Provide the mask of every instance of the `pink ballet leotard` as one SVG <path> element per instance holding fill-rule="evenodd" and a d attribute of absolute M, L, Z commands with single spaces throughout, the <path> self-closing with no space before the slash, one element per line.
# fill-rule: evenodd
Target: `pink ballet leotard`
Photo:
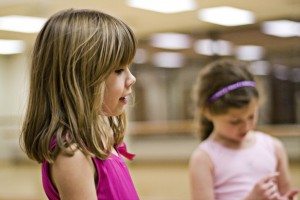
<path fill-rule="evenodd" d="M 264 177 L 273 173 L 276 171 L 277 163 L 277 158 L 275 152 L 274 144 L 273 140 L 270 136 L 260 132 L 254 132 L 256 139 L 255 144 L 248 148 L 236 150 L 227 148 L 216 142 L 211 139 L 208 139 L 202 142 L 199 147 L 208 154 L 213 163 L 214 169 L 214 194 L 216 200 L 241 200 L 250 192 L 256 183 Z"/>
<path fill-rule="evenodd" d="M 134 155 L 127 152 L 125 144 L 124 143 L 119 146 L 116 149 L 118 153 L 118 156 L 111 153 L 109 157 L 105 160 L 101 160 L 95 157 L 92 158 L 94 164 L 97 172 L 98 179 L 96 185 L 96 189 L 98 200 L 140 200 L 136 191 L 126 164 L 121 156 L 122 155 L 130 159 L 132 159 Z M 45 161 L 42 165 L 42 178 L 44 190 L 47 196 L 51 200 L 60 200 L 59 194 L 57 190 L 54 186 L 50 178 L 49 163 Z"/>

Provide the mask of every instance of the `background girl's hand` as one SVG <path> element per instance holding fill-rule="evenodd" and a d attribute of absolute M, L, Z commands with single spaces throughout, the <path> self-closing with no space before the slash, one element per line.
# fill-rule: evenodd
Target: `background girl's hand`
<path fill-rule="evenodd" d="M 276 182 L 276 176 L 278 176 L 278 173 L 267 176 L 267 177 L 264 178 L 257 183 L 255 185 L 253 189 L 249 195 L 247 196 L 246 200 L 281 200 L 280 198 L 280 194 L 279 194 Z"/>
<path fill-rule="evenodd" d="M 280 198 L 280 200 L 293 200 L 299 192 L 299 190 L 295 189 L 293 189 L 289 191 Z"/>

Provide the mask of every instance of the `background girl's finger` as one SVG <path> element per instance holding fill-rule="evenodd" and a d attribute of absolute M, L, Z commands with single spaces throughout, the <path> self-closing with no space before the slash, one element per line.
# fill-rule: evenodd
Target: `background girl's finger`
<path fill-rule="evenodd" d="M 287 198 L 287 200 L 293 200 L 293 199 L 299 192 L 299 190 L 297 189 L 293 189 L 289 191 L 283 196 Z"/>
<path fill-rule="evenodd" d="M 262 182 L 269 182 L 271 180 L 276 180 L 274 179 L 280 175 L 278 174 L 280 173 L 277 172 L 273 173 L 267 176 L 262 179 Z"/>

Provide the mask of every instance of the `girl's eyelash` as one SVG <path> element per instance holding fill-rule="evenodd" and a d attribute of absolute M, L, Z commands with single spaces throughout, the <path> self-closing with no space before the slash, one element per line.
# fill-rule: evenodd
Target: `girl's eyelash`
<path fill-rule="evenodd" d="M 119 74 L 125 70 L 123 69 L 119 69 L 115 71 L 118 75 Z"/>

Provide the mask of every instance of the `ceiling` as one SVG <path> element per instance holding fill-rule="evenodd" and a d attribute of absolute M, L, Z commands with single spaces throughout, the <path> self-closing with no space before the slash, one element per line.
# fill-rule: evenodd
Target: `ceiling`
<path fill-rule="evenodd" d="M 281 38 L 265 35 L 260 32 L 260 22 L 267 20 L 280 19 L 290 19 L 300 21 L 300 0 L 205 0 L 195 0 L 197 4 L 197 10 L 173 14 L 165 14 L 133 8 L 126 5 L 126 0 L 0 0 L 0 16 L 11 15 L 20 15 L 44 17 L 48 17 L 62 9 L 71 8 L 89 8 L 101 10 L 119 18 L 120 18 L 133 28 L 140 41 L 141 46 L 147 46 L 147 41 L 149 36 L 154 33 L 175 31 L 175 32 L 191 34 L 195 38 L 207 38 L 213 32 L 217 37 L 231 41 L 238 45 L 250 44 L 255 45 L 261 45 L 276 53 L 288 52 L 292 50 L 300 53 L 300 41 L 299 37 L 289 38 Z M 248 10 L 255 13 L 257 24 L 235 27 L 228 27 L 216 25 L 201 21 L 197 17 L 197 11 L 201 9 L 206 8 L 226 5 Z M 31 45 L 34 41 L 36 34 L 19 33 L 4 31 L 0 31 L 0 39 L 20 39 L 24 40 Z"/>

